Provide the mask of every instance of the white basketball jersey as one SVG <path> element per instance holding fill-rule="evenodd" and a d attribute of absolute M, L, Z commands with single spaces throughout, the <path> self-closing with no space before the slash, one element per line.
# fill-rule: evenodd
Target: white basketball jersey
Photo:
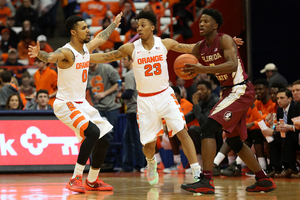
<path fill-rule="evenodd" d="M 165 89 L 169 86 L 169 79 L 168 68 L 166 58 L 167 60 L 167 50 L 163 44 L 161 38 L 154 36 L 154 45 L 151 50 L 147 50 L 143 47 L 141 39 L 138 40 L 133 43 L 135 48 L 132 54 L 133 64 L 133 71 L 135 76 L 137 91 L 141 93 L 153 93 L 161 91 Z"/>
<path fill-rule="evenodd" d="M 62 69 L 58 67 L 58 82 L 57 80 L 58 91 L 56 96 L 58 99 L 65 100 L 80 101 L 84 101 L 85 99 L 86 89 L 88 77 L 89 64 L 90 56 L 89 52 L 85 44 L 84 43 L 83 47 L 85 54 L 83 55 L 78 52 L 68 43 L 62 47 L 65 48 L 69 48 L 73 53 L 75 57 L 75 61 L 71 67 L 67 69 Z"/>

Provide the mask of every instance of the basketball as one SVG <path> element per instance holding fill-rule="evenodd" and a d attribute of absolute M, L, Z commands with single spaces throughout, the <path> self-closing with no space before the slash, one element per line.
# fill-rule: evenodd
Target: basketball
<path fill-rule="evenodd" d="M 187 63 L 194 64 L 198 63 L 198 60 L 194 55 L 190 54 L 183 54 L 179 56 L 178 56 L 175 61 L 174 64 L 174 70 L 177 76 L 185 80 L 189 80 L 194 78 L 197 74 L 197 73 L 190 74 L 186 73 L 181 70 L 182 68 L 187 67 L 183 64 Z"/>

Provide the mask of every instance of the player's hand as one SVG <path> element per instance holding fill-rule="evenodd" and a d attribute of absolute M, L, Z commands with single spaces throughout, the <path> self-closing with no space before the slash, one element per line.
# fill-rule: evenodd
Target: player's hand
<path fill-rule="evenodd" d="M 296 121 L 294 124 L 296 129 L 300 129 L 300 121 Z"/>
<path fill-rule="evenodd" d="M 33 47 L 34 46 L 29 45 L 28 52 L 29 50 L 28 54 L 30 58 L 34 58 L 37 57 L 38 54 L 40 50 L 40 46 L 39 41 L 37 41 L 37 45 Z"/>
<path fill-rule="evenodd" d="M 233 39 L 239 49 L 240 47 L 241 46 L 242 46 L 244 42 L 241 38 L 236 38 L 236 35 Z"/>
<path fill-rule="evenodd" d="M 115 18 L 114 22 L 116 25 L 117 28 L 121 23 L 120 22 L 122 18 L 123 13 L 121 11 Z"/>
<path fill-rule="evenodd" d="M 198 73 L 206 73 L 205 70 L 205 66 L 201 65 L 200 63 L 194 64 L 185 63 L 185 67 L 181 68 L 182 71 L 189 74 Z"/>

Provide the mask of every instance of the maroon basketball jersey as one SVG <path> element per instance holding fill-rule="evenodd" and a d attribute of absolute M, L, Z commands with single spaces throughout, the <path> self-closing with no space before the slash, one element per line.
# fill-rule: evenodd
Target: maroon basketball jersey
<path fill-rule="evenodd" d="M 223 51 L 220 47 L 220 37 L 225 34 L 223 33 L 218 33 L 215 38 L 212 44 L 208 47 L 206 41 L 206 39 L 202 40 L 202 41 L 199 48 L 199 56 L 200 54 L 199 62 L 203 65 L 212 67 L 226 62 Z M 240 83 L 244 81 L 248 78 L 244 69 L 244 66 L 239 54 L 238 52 L 238 65 L 237 70 L 236 72 L 228 73 L 217 73 L 215 74 L 217 78 L 222 86 L 231 86 Z"/>

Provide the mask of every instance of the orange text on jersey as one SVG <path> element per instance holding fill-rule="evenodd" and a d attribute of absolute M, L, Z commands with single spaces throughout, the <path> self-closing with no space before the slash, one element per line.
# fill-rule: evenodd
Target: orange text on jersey
<path fill-rule="evenodd" d="M 158 56 L 154 56 L 143 58 L 141 58 L 137 60 L 138 62 L 138 64 L 144 64 L 154 62 L 163 61 L 163 55 L 156 55 Z"/>
<path fill-rule="evenodd" d="M 89 66 L 89 61 L 85 61 L 87 62 L 81 62 L 76 64 L 76 69 L 82 69 L 90 67 Z"/>

